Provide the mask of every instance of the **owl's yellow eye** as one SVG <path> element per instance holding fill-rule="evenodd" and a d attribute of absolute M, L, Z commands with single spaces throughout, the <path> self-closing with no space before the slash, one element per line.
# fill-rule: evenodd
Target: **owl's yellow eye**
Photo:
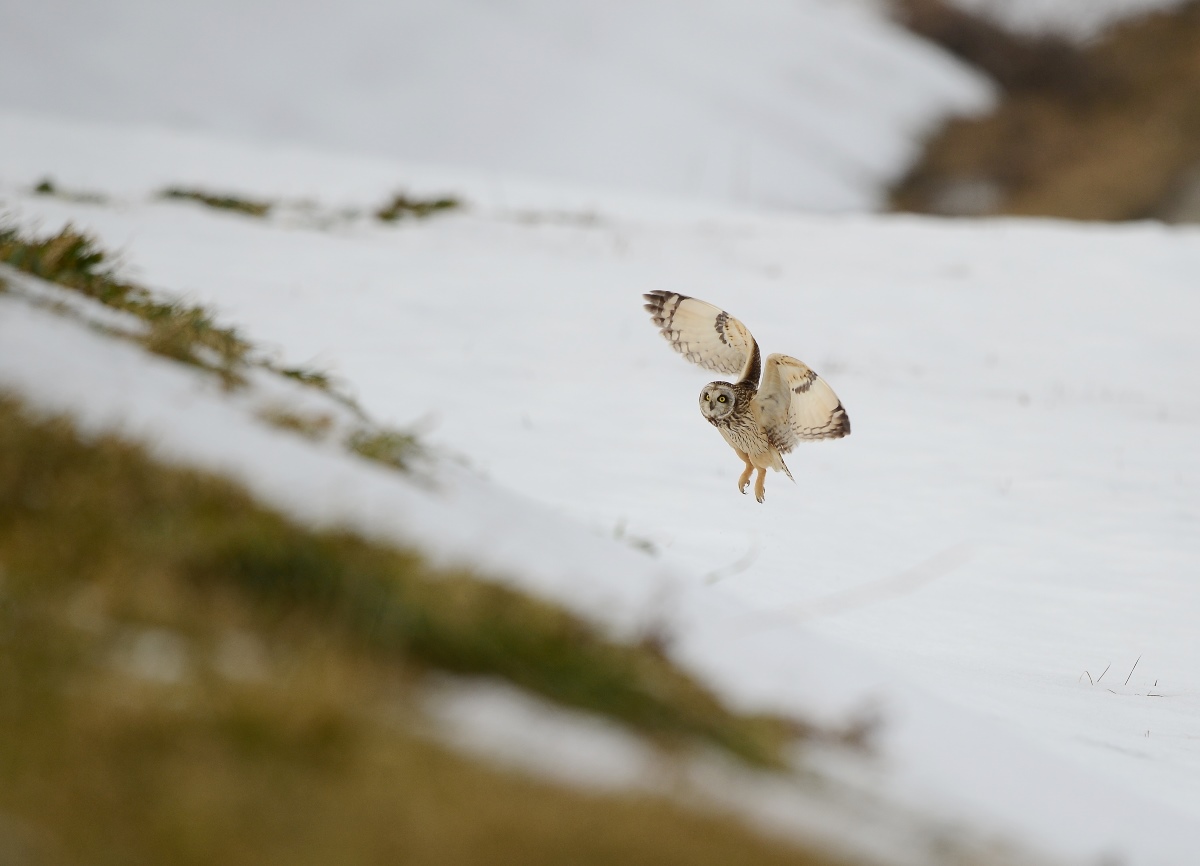
<path fill-rule="evenodd" d="M 705 395 L 704 393 L 703 399 L 706 401 L 711 401 L 711 394 L 706 393 Z"/>
<path fill-rule="evenodd" d="M 723 403 L 727 402 L 727 398 L 723 395 L 718 397 L 718 402 Z"/>

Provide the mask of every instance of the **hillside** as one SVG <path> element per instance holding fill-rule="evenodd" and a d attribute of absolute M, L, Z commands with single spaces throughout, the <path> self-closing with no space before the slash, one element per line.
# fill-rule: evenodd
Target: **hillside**
<path fill-rule="evenodd" d="M 1200 409 L 1188 388 L 1200 234 L 1160 227 L 1091 228 L 1044 222 L 984 221 L 967 226 L 915 218 L 802 218 L 460 175 L 394 163 L 238 144 L 150 130 L 0 118 L 5 213 L 48 234 L 70 222 L 119 255 L 119 274 L 161 297 L 201 305 L 248 336 L 278 370 L 323 371 L 380 427 L 415 432 L 435 462 L 412 480 L 345 453 L 333 439 L 265 427 L 253 401 L 215 385 L 200 388 L 174 361 L 145 366 L 89 329 L 29 303 L 53 289 L 9 271 L 0 320 L 3 388 L 42 412 L 67 413 L 88 431 L 120 431 L 165 460 L 233 478 L 265 506 L 314 531 L 342 528 L 551 602 L 617 641 L 644 639 L 733 713 L 787 717 L 820 730 L 869 729 L 869 754 L 829 746 L 805 750 L 793 778 L 689 764 L 710 805 L 776 833 L 882 863 L 1090 861 L 1118 855 L 1137 865 L 1187 862 L 1200 809 L 1195 628 L 1195 438 Z M 737 459 L 695 413 L 695 393 L 709 377 L 673 356 L 641 311 L 640 293 L 651 288 L 686 291 L 736 312 L 766 348 L 804 358 L 837 388 L 855 424 L 850 439 L 805 447 L 790 458 L 797 485 L 773 475 L 764 506 L 736 493 Z M 603 745 L 527 731 L 546 711 L 481 688 L 449 692 L 433 712 L 453 746 L 531 769 L 553 741 L 592 778 L 615 761 L 586 759 Z M 407 203 L 454 198 L 460 206 L 383 222 L 377 215 L 401 190 Z M 618 786 L 662 778 L 634 759 Z M 211 205 L 233 201 L 267 204 L 265 215 Z"/>
<path fill-rule="evenodd" d="M 994 109 L 972 118 L 953 118 L 928 142 L 923 154 L 893 191 L 892 202 L 899 209 L 956 216 L 1021 215 L 1107 221 L 1153 219 L 1176 223 L 1200 223 L 1200 140 L 1194 132 L 1200 123 L 1200 2 L 1132 3 L 1132 7 L 1159 7 L 1103 27 L 1084 27 L 1085 41 L 1076 33 L 1011 30 L 987 17 L 974 17 L 942 0 L 896 0 L 895 9 L 912 30 L 940 44 L 996 81 L 1001 91 Z M 973 4 L 1015 27 L 1022 19 L 1009 14 L 1033 4 L 983 4 Z M 1081 10 L 1081 21 L 1093 20 Z"/>

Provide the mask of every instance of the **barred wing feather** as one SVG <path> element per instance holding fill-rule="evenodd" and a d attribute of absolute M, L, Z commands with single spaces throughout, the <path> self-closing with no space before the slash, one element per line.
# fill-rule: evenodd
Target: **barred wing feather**
<path fill-rule="evenodd" d="M 751 378 L 756 384 L 758 376 L 758 351 L 756 342 L 748 330 L 740 321 L 714 305 L 678 293 L 654 291 L 644 295 L 646 310 L 651 313 L 653 322 L 675 350 L 689 361 L 709 370 L 724 374 L 738 375 L 740 379 Z"/>
<path fill-rule="evenodd" d="M 772 445 L 783 454 L 789 452 L 801 441 L 842 438 L 850 433 L 850 422 L 840 400 L 829 385 L 809 367 L 797 359 L 781 354 L 772 354 L 767 357 L 761 386 L 754 401 L 759 419 Z"/>

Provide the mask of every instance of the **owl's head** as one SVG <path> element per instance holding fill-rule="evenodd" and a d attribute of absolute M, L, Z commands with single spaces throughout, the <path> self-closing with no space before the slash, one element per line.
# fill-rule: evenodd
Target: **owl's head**
<path fill-rule="evenodd" d="M 701 392 L 699 402 L 702 415 L 711 422 L 715 423 L 724 419 L 733 413 L 736 403 L 737 397 L 734 387 L 728 383 L 719 381 L 708 383 Z"/>

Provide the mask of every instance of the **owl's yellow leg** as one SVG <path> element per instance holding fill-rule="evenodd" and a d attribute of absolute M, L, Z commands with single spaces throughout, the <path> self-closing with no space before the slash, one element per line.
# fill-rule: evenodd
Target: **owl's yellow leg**
<path fill-rule="evenodd" d="M 739 491 L 745 495 L 754 467 L 747 454 L 738 450 L 738 456 L 745 462 L 745 468 L 738 481 Z"/>
<path fill-rule="evenodd" d="M 766 468 L 759 468 L 755 484 L 755 493 L 757 501 L 761 504 L 765 499 L 765 484 Z M 749 472 L 746 473 L 748 477 Z"/>

